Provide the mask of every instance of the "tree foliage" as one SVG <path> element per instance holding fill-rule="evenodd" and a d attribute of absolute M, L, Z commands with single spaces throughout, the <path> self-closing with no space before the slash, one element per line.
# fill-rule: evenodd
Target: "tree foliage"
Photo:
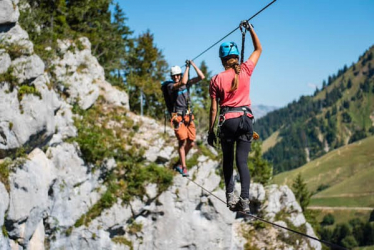
<path fill-rule="evenodd" d="M 335 221 L 335 219 L 333 215 L 329 213 L 330 214 L 328 214 L 324 216 L 322 221 L 321 224 L 323 226 L 329 225 L 333 225 Z"/>
<path fill-rule="evenodd" d="M 104 67 L 107 78 L 111 78 L 111 74 L 116 70 L 121 68 L 121 64 L 126 57 L 126 48 L 131 45 L 131 39 L 128 37 L 133 33 L 125 23 L 126 18 L 123 12 L 116 3 L 113 14 L 110 10 L 111 5 L 113 4 L 112 0 L 99 0 L 95 1 L 85 0 L 77 0 L 73 1 L 65 0 L 56 0 L 52 1 L 46 0 L 23 0 L 23 3 L 29 4 L 30 8 L 24 8 L 21 14 L 20 23 L 28 32 L 32 41 L 36 46 L 36 52 L 41 55 L 46 62 L 50 55 L 45 52 L 45 47 L 51 47 L 56 49 L 56 43 L 57 39 L 74 39 L 84 36 L 88 38 L 92 45 L 92 54 L 98 58 L 100 64 Z"/>
<path fill-rule="evenodd" d="M 304 212 L 306 208 L 309 205 L 311 196 L 312 194 L 308 191 L 307 186 L 302 177 L 301 174 L 298 174 L 292 185 L 293 190 L 295 194 L 295 196 L 301 207 Z"/>
<path fill-rule="evenodd" d="M 321 223 L 321 227 L 318 229 L 321 239 L 338 245 L 346 248 L 351 249 L 358 246 L 369 246 L 374 244 L 374 224 L 370 220 L 370 219 L 366 222 L 356 218 L 351 220 L 347 223 L 338 223 L 335 227 L 331 227 L 331 220 L 333 217 L 329 215 L 326 215 Z M 327 221 L 329 223 L 323 223 Z M 336 249 L 333 246 L 332 249 Z"/>
<path fill-rule="evenodd" d="M 206 131 L 208 128 L 210 103 L 209 92 L 209 87 L 210 81 L 212 77 L 212 73 L 209 71 L 208 67 L 204 61 L 202 61 L 199 67 L 205 77 L 205 79 L 193 85 L 190 91 L 191 95 L 192 104 L 192 108 L 195 115 L 195 123 L 197 131 Z"/>
<path fill-rule="evenodd" d="M 112 0 L 99 0 L 95 1 L 87 0 L 56 0 L 52 1 L 42 0 L 22 0 L 31 7 L 23 10 L 20 21 L 22 26 L 29 32 L 31 40 L 36 44 L 36 51 L 46 61 L 47 69 L 53 53 L 58 54 L 57 39 L 71 39 L 75 41 L 82 36 L 86 37 L 90 40 L 92 53 L 98 60 L 105 71 L 106 79 L 113 84 L 124 88 L 129 92 L 131 109 L 136 112 L 140 112 L 140 94 L 144 99 L 145 114 L 155 117 L 163 117 L 163 105 L 159 82 L 163 81 L 168 66 L 161 51 L 155 46 L 153 35 L 149 30 L 135 38 L 131 37 L 133 33 L 126 23 L 127 19 L 119 5 Z M 51 47 L 53 52 L 46 52 L 45 47 Z"/>
<path fill-rule="evenodd" d="M 261 141 L 257 141 L 252 143 L 252 152 L 250 155 L 248 163 L 252 178 L 254 182 L 256 182 L 260 183 L 264 185 L 268 184 L 268 183 L 272 177 L 273 173 L 273 170 L 271 164 L 266 160 L 262 157 L 261 146 Z"/>
<path fill-rule="evenodd" d="M 143 95 L 143 102 L 144 114 L 155 117 L 162 118 L 164 114 L 164 104 L 161 89 L 161 83 L 164 79 L 164 75 L 166 74 L 168 67 L 161 50 L 156 47 L 154 43 L 154 37 L 149 30 L 144 33 L 139 35 L 134 41 L 134 47 L 130 49 L 128 59 L 125 67 L 126 87 L 130 100 L 130 108 L 134 111 L 139 113 L 141 109 L 140 97 Z"/>

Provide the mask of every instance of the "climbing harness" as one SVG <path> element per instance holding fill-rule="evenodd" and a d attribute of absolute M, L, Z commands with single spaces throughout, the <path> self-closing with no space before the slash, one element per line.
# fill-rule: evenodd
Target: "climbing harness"
<path fill-rule="evenodd" d="M 227 37 L 236 31 L 241 26 L 237 27 L 222 38 L 212 45 L 198 55 L 194 58 L 191 60 L 193 61 L 195 60 L 202 55 L 212 48 Z M 247 20 L 248 22 L 263 11 L 275 2 L 277 0 L 274 0 L 271 2 Z M 243 56 L 242 57 L 243 59 Z"/>
<path fill-rule="evenodd" d="M 220 113 L 218 122 L 217 127 L 217 135 L 220 139 L 221 133 L 221 128 L 224 123 L 226 120 L 226 114 L 235 112 L 235 113 L 239 112 L 243 112 L 243 115 L 241 115 L 241 121 L 239 125 L 239 128 L 242 129 L 245 124 L 245 120 L 247 116 L 251 119 L 255 120 L 254 119 L 254 117 L 252 111 L 249 107 L 245 106 L 239 107 L 233 107 L 225 106 L 220 109 Z M 253 132 L 253 139 L 255 140 L 259 139 L 259 137 L 257 133 L 255 132 Z M 249 114 L 250 114 L 250 116 L 246 115 Z"/>
<path fill-rule="evenodd" d="M 242 215 L 251 217 L 252 219 L 261 221 L 265 223 L 267 223 L 273 226 L 278 227 L 282 229 L 287 230 L 294 233 L 320 242 L 335 249 L 348 250 L 348 249 L 333 243 L 323 240 L 317 238 L 298 231 L 288 228 L 272 222 L 266 220 L 256 216 L 252 214 L 241 211 L 238 211 L 238 213 L 242 214 Z M 188 177 L 184 177 L 195 184 L 214 197 L 223 203 L 226 204 L 226 202 L 199 184 L 190 178 Z"/>
<path fill-rule="evenodd" d="M 242 119 L 249 113 L 251 119 L 255 119 L 254 118 L 253 114 L 250 108 L 246 106 L 238 107 L 233 107 L 225 106 L 220 109 L 220 112 L 218 126 L 221 127 L 226 120 L 225 115 L 228 113 L 239 112 L 243 112 Z"/>

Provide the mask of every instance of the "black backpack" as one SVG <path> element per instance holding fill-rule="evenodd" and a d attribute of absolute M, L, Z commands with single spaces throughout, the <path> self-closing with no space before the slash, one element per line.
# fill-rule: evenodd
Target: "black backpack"
<path fill-rule="evenodd" d="M 164 81 L 161 86 L 161 90 L 162 90 L 166 106 L 169 113 L 170 115 L 174 110 L 174 103 L 176 98 L 174 94 L 174 92 L 170 93 L 169 92 L 168 85 L 170 84 L 174 84 L 174 82 L 172 81 Z"/>

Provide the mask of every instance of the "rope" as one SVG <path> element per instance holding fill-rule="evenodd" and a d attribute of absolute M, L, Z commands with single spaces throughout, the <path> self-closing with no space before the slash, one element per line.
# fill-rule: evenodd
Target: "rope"
<path fill-rule="evenodd" d="M 259 220 L 265 223 L 267 223 L 273 226 L 281 228 L 302 236 L 305 237 L 318 241 L 328 246 L 333 247 L 334 247 L 334 249 L 348 250 L 348 249 L 335 244 L 309 235 L 303 233 L 277 224 L 266 220 L 251 214 L 243 212 L 244 211 L 237 211 L 243 215 L 248 216 L 249 216 L 257 220 Z M 207 192 L 211 195 L 219 200 L 223 203 L 226 204 L 226 202 L 205 188 L 188 177 L 183 177 L 194 183 L 201 188 Z"/>
<path fill-rule="evenodd" d="M 215 43 L 199 54 L 199 55 L 192 59 L 192 61 L 194 61 L 199 57 L 212 48 L 224 39 L 236 31 L 239 27 L 237 27 Z M 277 0 L 274 0 L 271 2 L 247 20 L 248 21 L 249 21 L 259 14 L 264 10 L 274 3 Z"/>

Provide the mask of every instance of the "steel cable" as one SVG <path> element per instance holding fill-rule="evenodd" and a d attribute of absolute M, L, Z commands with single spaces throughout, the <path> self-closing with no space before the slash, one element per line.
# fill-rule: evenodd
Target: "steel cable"
<path fill-rule="evenodd" d="M 331 247 L 334 249 L 348 250 L 348 249 L 335 244 L 327 241 L 323 240 L 317 238 L 303 233 L 277 224 L 266 220 L 251 214 L 243 212 L 244 211 L 236 211 L 239 213 L 243 215 L 252 217 L 254 219 L 270 224 L 270 225 L 278 227 L 300 235 L 306 237 L 320 242 Z M 201 185 L 197 183 L 190 178 L 188 177 L 183 177 L 194 183 L 201 188 L 211 195 L 219 200 L 225 204 L 226 204 L 226 202 L 205 188 Z"/>
<path fill-rule="evenodd" d="M 193 61 L 195 60 L 206 52 L 212 48 L 224 39 L 233 33 L 238 29 L 239 29 L 239 26 L 237 27 L 222 38 L 212 45 L 198 55 L 194 58 L 191 60 Z M 271 2 L 247 20 L 248 21 L 249 21 L 259 14 L 264 10 L 274 3 L 277 0 L 274 0 Z"/>

